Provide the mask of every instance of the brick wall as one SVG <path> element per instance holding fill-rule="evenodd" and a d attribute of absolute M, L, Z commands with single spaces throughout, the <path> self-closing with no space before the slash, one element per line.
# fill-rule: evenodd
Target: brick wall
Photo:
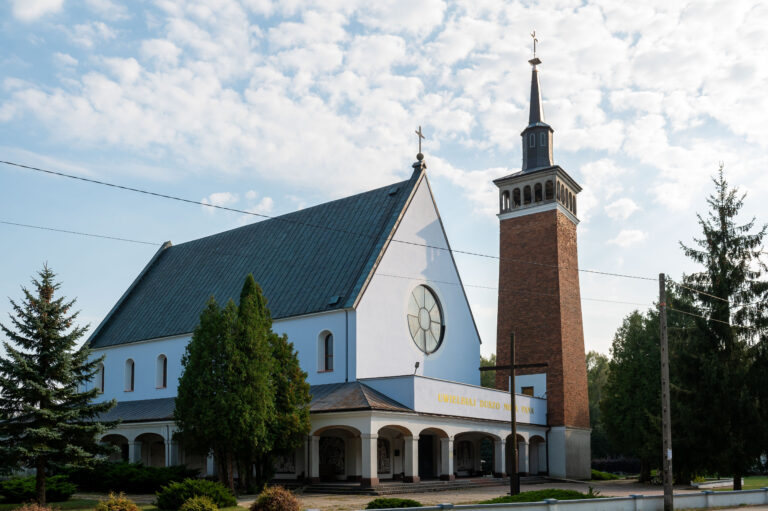
<path fill-rule="evenodd" d="M 557 211 L 548 211 L 500 221 L 500 253 L 497 337 L 497 360 L 500 365 L 509 363 L 510 333 L 514 331 L 516 346 L 516 364 L 548 362 L 547 377 L 548 423 L 553 426 L 563 425 L 589 428 L 589 418 L 585 358 L 579 284 L 576 227 L 564 214 Z M 508 389 L 509 371 L 497 371 L 496 388 Z M 518 370 L 516 374 L 542 373 L 542 369 Z"/>

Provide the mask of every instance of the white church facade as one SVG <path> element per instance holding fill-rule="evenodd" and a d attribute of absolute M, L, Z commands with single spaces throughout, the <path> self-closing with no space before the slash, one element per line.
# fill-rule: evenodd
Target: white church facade
<path fill-rule="evenodd" d="M 102 439 L 120 447 L 120 458 L 152 465 L 185 464 L 206 474 L 214 474 L 213 459 L 192 455 L 174 440 L 173 406 L 183 353 L 207 299 L 213 294 L 220 303 L 237 298 L 244 279 L 250 272 L 262 288 L 272 313 L 274 331 L 289 336 L 311 386 L 311 430 L 303 446 L 277 466 L 277 479 L 360 481 L 366 487 L 391 479 L 412 482 L 488 474 L 502 475 L 510 472 L 513 440 L 519 448 L 518 470 L 524 474 L 574 475 L 563 435 L 550 439 L 546 374 L 517 376 L 517 438 L 510 438 L 510 393 L 480 386 L 480 339 L 420 156 L 409 180 L 178 245 L 166 243 L 149 262 L 88 340 L 94 356 L 105 358 L 93 385 L 101 388 L 100 400 L 116 399 L 119 404 L 104 417 L 122 421 Z"/>

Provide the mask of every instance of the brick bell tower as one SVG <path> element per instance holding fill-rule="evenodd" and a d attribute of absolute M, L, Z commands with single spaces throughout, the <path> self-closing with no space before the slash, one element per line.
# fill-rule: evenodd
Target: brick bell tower
<path fill-rule="evenodd" d="M 497 338 L 497 360 L 499 365 L 510 364 L 510 334 L 515 333 L 516 364 L 548 362 L 545 376 L 540 369 L 516 370 L 517 393 L 524 386 L 533 386 L 537 396 L 546 388 L 548 426 L 548 469 L 551 476 L 583 479 L 591 477 L 590 431 L 585 357 L 578 270 L 576 196 L 582 189 L 567 172 L 553 162 L 553 130 L 544 120 L 537 66 L 542 62 L 533 55 L 529 123 L 522 133 L 522 167 L 520 171 L 494 181 L 499 190 L 500 250 Z M 508 390 L 509 372 L 497 371 L 496 388 Z"/>

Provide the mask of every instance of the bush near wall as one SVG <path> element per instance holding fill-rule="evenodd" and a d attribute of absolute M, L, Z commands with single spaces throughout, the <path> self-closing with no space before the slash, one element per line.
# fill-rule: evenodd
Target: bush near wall
<path fill-rule="evenodd" d="M 273 486 L 267 488 L 263 491 L 252 505 L 250 511 L 301 511 L 301 504 L 297 497 L 290 491 L 280 486 Z"/>
<path fill-rule="evenodd" d="M 599 497 L 599 492 L 594 492 L 590 486 L 588 493 L 582 493 L 575 490 L 559 489 L 547 489 L 523 492 L 516 495 L 508 495 L 480 502 L 480 504 L 494 504 L 523 502 L 538 502 L 546 499 L 567 500 L 575 500 L 596 498 Z"/>
<path fill-rule="evenodd" d="M 70 481 L 76 484 L 81 491 L 139 493 L 144 494 L 157 492 L 161 488 L 173 482 L 196 477 L 199 471 L 190 469 L 182 465 L 166 467 L 148 467 L 139 463 L 117 462 L 103 462 L 89 468 L 70 469 L 64 472 Z"/>
<path fill-rule="evenodd" d="M 220 483 L 201 479 L 187 479 L 180 482 L 174 482 L 164 487 L 156 493 L 156 500 L 155 504 L 159 509 L 166 510 L 177 510 L 181 508 L 184 503 L 193 497 L 200 496 L 204 496 L 209 498 L 220 508 L 237 506 L 237 500 L 228 489 Z"/>
<path fill-rule="evenodd" d="M 35 481 L 35 476 L 29 477 L 16 477 L 0 482 L 0 495 L 5 498 L 4 503 L 18 503 L 31 501 L 36 499 L 37 495 Z M 75 491 L 77 491 L 77 486 L 68 481 L 66 477 L 62 475 L 51 476 L 46 478 L 46 502 L 60 502 L 68 500 Z"/>
<path fill-rule="evenodd" d="M 179 511 L 218 511 L 219 508 L 216 505 L 210 498 L 203 496 L 197 496 L 189 499 L 182 505 Z"/>
<path fill-rule="evenodd" d="M 122 493 L 118 494 L 110 493 L 107 499 L 98 501 L 100 502 L 96 506 L 94 511 L 140 511 L 140 509 L 136 503 L 129 499 Z"/>
<path fill-rule="evenodd" d="M 401 508 L 422 507 L 422 504 L 417 501 L 411 499 L 397 498 L 377 498 L 368 503 L 365 509 L 384 509 Z"/>

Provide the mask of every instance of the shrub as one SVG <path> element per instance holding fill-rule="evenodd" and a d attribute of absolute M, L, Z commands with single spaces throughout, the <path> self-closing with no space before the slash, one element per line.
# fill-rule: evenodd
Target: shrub
<path fill-rule="evenodd" d="M 620 478 L 618 475 L 593 469 L 591 471 L 591 480 L 615 480 Z"/>
<path fill-rule="evenodd" d="M 205 496 L 197 496 L 189 499 L 181 506 L 180 511 L 218 511 L 218 508 L 214 502 L 209 498 Z"/>
<path fill-rule="evenodd" d="M 66 473 L 69 480 L 76 484 L 81 491 L 106 492 L 110 491 L 132 493 L 154 493 L 170 483 L 190 478 L 194 478 L 198 475 L 198 471 L 189 469 L 182 465 L 166 467 L 147 467 L 140 463 L 116 462 L 105 461 L 88 468 L 67 469 Z"/>
<path fill-rule="evenodd" d="M 19 503 L 34 500 L 37 496 L 35 486 L 35 476 L 29 477 L 16 477 L 0 482 L 0 493 L 5 499 L 5 503 Z M 64 475 L 46 477 L 46 501 L 51 502 L 59 502 L 68 500 L 77 489 L 76 485 L 69 482 Z"/>
<path fill-rule="evenodd" d="M 420 507 L 423 505 L 417 501 L 411 499 L 395 498 L 377 498 L 368 503 L 365 509 L 380 509 L 401 508 Z"/>
<path fill-rule="evenodd" d="M 230 493 L 229 489 L 220 483 L 201 479 L 186 479 L 179 482 L 173 482 L 164 487 L 156 493 L 156 504 L 158 508 L 165 510 L 178 510 L 189 499 L 196 496 L 205 496 L 211 499 L 217 507 L 229 507 L 236 506 L 237 502 L 235 497 Z"/>
<path fill-rule="evenodd" d="M 522 502 L 538 502 L 546 499 L 571 500 L 594 498 L 599 495 L 590 489 L 589 493 L 585 494 L 574 490 L 558 489 L 547 489 L 523 492 L 517 495 L 508 495 L 481 502 L 479 504 L 492 504 Z"/>
<path fill-rule="evenodd" d="M 251 511 L 300 511 L 301 507 L 300 502 L 292 492 L 280 486 L 273 486 L 265 489 L 259 496 L 251 507 Z"/>
<path fill-rule="evenodd" d="M 34 502 L 29 502 L 31 503 L 26 503 L 14 509 L 13 511 L 59 511 L 59 508 L 55 507 L 47 506 L 42 506 Z"/>
<path fill-rule="evenodd" d="M 123 493 L 117 494 L 117 495 L 111 492 L 106 500 L 100 500 L 96 506 L 94 511 L 139 511 L 138 505 L 126 497 Z"/>

